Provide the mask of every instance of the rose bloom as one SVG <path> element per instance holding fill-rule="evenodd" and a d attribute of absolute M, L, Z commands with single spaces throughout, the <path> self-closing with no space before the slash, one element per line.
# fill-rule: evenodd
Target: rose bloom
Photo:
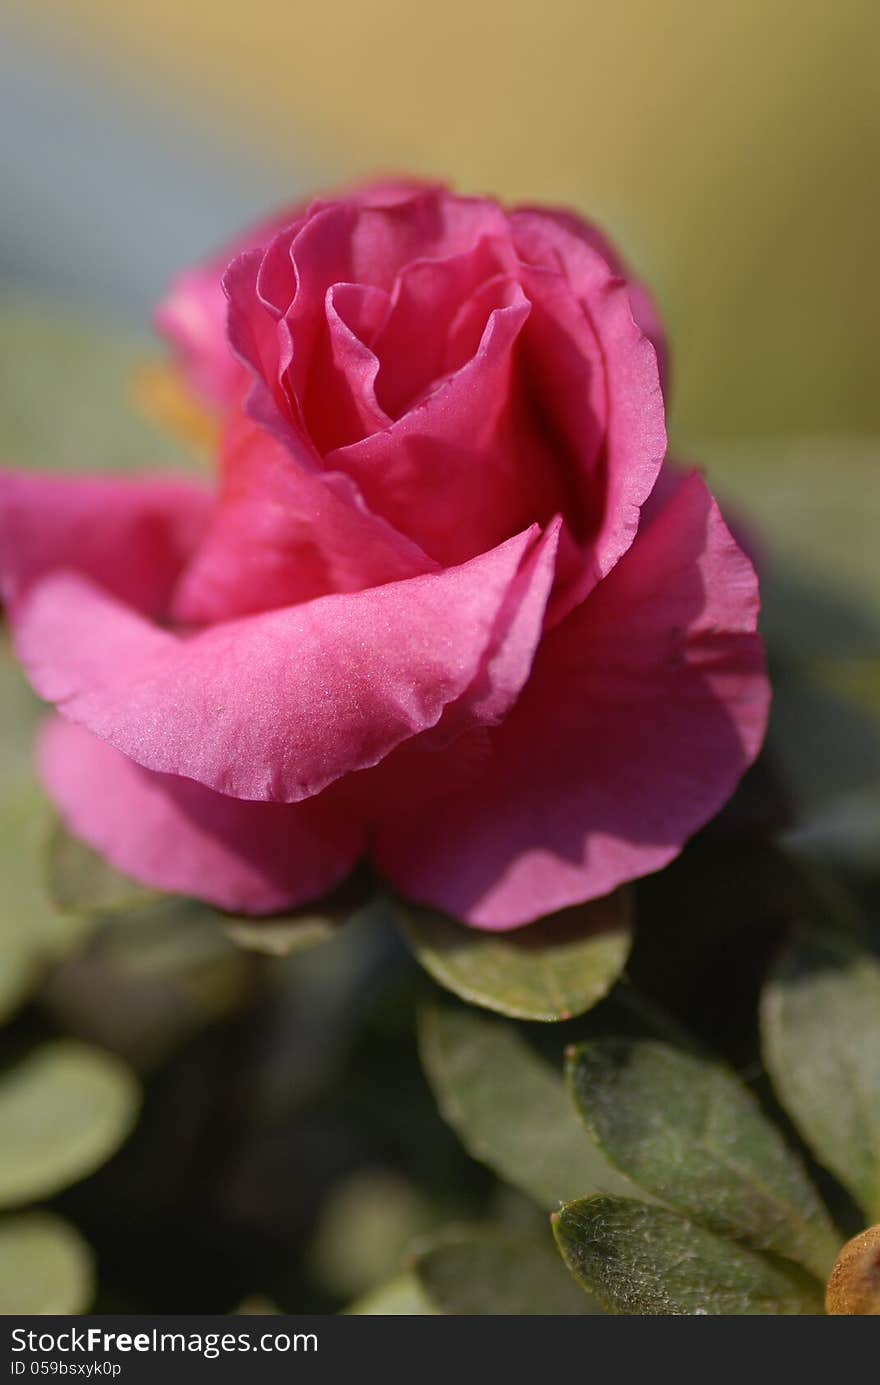
<path fill-rule="evenodd" d="M 136 880 L 254 916 L 285 910 L 327 893 L 365 856 L 405 898 L 436 906 L 475 928 L 508 930 L 662 867 L 725 802 L 762 743 L 769 701 L 754 571 L 728 530 L 701 476 L 666 464 L 661 331 L 649 299 L 597 231 L 571 214 L 455 196 L 440 186 L 383 183 L 289 211 L 244 236 L 229 254 L 178 279 L 158 318 L 191 385 L 224 419 L 216 485 L 190 478 L 3 475 L 0 489 L 2 592 L 18 655 L 36 692 L 58 709 L 39 740 L 41 778 L 70 831 Z"/>

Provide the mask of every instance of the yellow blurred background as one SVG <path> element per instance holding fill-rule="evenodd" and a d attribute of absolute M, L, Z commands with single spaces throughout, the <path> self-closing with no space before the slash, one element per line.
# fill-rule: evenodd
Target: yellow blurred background
<path fill-rule="evenodd" d="M 876 337 L 880 306 L 877 242 L 880 222 L 880 8 L 875 0 L 642 0 L 448 0 L 440 6 L 400 0 L 83 0 L 10 0 L 21 23 L 113 101 L 154 112 L 270 170 L 280 186 L 288 173 L 297 190 L 380 168 L 440 174 L 466 190 L 494 191 L 506 198 L 571 202 L 604 224 L 658 292 L 676 347 L 675 421 L 686 440 L 799 432 L 880 432 Z"/>

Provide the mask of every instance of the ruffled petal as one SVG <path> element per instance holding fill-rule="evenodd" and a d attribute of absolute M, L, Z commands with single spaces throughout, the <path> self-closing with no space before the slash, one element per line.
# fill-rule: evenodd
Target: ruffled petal
<path fill-rule="evenodd" d="M 326 464 L 351 476 L 372 511 L 384 515 L 395 528 L 406 533 L 434 559 L 443 564 L 458 563 L 493 546 L 533 521 L 546 524 L 560 508 L 557 471 L 540 449 L 541 443 L 515 393 L 516 348 L 531 308 L 519 285 L 503 276 L 487 282 L 467 303 L 451 331 L 458 337 L 465 364 L 437 382 L 389 428 L 328 454 Z"/>
<path fill-rule="evenodd" d="M 320 201 L 309 208 L 304 202 L 287 205 L 250 227 L 202 263 L 175 276 L 153 319 L 156 328 L 172 347 L 189 385 L 206 403 L 224 408 L 240 401 L 243 382 L 242 366 L 230 349 L 226 334 L 227 305 L 221 282 L 225 269 L 238 255 L 250 250 L 264 250 L 281 230 L 301 224 L 310 210 L 321 207 Z M 367 206 L 392 207 L 407 204 L 432 192 L 440 194 L 441 185 L 413 180 L 392 179 L 369 182 L 353 188 L 345 195 Z"/>
<path fill-rule="evenodd" d="M 605 576 L 631 544 L 638 529 L 640 508 L 652 489 L 666 453 L 664 404 L 654 347 L 635 322 L 629 290 L 596 248 L 552 216 L 534 210 L 511 214 L 513 239 L 527 267 L 523 276 L 536 307 L 532 331 L 543 321 L 546 341 L 532 356 L 534 368 L 542 371 L 541 388 L 552 402 L 551 419 L 558 434 L 565 437 L 569 454 L 579 458 L 593 498 L 593 515 L 582 549 L 581 577 L 574 573 L 556 613 L 558 619 L 586 595 L 595 582 Z M 558 307 L 564 305 L 568 317 L 569 296 L 551 288 L 560 270 L 583 313 L 585 330 L 598 347 L 581 347 Z M 572 341 L 563 358 L 552 342 L 551 325 L 559 342 Z M 601 445 L 596 448 L 597 430 L 589 418 L 601 418 Z M 568 360 L 571 370 L 559 370 L 560 358 Z"/>
<path fill-rule="evenodd" d="M 598 227 L 565 208 L 523 208 L 519 211 L 529 211 L 552 219 L 564 229 L 582 240 L 602 257 L 615 275 L 627 282 L 633 316 L 639 328 L 650 341 L 655 349 L 664 396 L 668 403 L 671 371 L 669 343 L 659 310 L 646 284 L 634 276 L 618 250 Z"/>
<path fill-rule="evenodd" d="M 222 286 L 222 276 L 228 264 L 243 251 L 263 249 L 283 227 L 292 225 L 301 220 L 305 209 L 299 204 L 282 208 L 272 216 L 250 227 L 203 263 L 182 272 L 174 278 L 154 317 L 154 325 L 174 351 L 183 374 L 193 391 L 208 405 L 224 408 L 240 400 L 244 382 L 241 364 L 230 349 L 226 333 L 226 300 Z"/>
<path fill-rule="evenodd" d="M 303 602 L 331 593 L 358 591 L 435 570 L 437 565 L 412 542 L 357 502 L 356 496 L 327 477 L 299 466 L 286 449 L 246 418 L 236 414 L 230 422 L 223 448 L 223 476 L 220 495 L 207 535 L 189 563 L 175 592 L 174 616 L 184 624 L 203 625 Z"/>
<path fill-rule="evenodd" d="M 581 606 L 544 639 L 530 680 L 510 716 L 492 736 L 492 753 L 481 776 L 462 793 L 434 799 L 423 814 L 391 813 L 375 839 L 376 865 L 407 896 L 437 906 L 480 929 L 509 929 L 574 903 L 606 894 L 622 882 L 659 869 L 677 854 L 686 840 L 724 804 L 762 744 L 770 698 L 762 643 L 756 632 L 758 596 L 754 569 L 734 542 L 701 478 L 693 473 L 674 486 L 624 558 Z"/>
<path fill-rule="evenodd" d="M 337 285 L 360 285 L 391 293 L 399 275 L 414 259 L 444 259 L 468 253 L 486 235 L 507 233 L 504 215 L 496 203 L 452 196 L 438 187 L 388 183 L 332 202 L 313 204 L 302 223 L 283 232 L 260 253 L 243 255 L 231 264 L 223 281 L 229 302 L 229 338 L 235 352 L 253 374 L 254 383 L 246 405 L 253 418 L 293 448 L 310 435 L 315 420 L 307 418 L 310 373 L 327 331 L 325 309 L 327 293 Z"/>
<path fill-rule="evenodd" d="M 217 794 L 190 780 L 150 772 L 82 728 L 55 717 L 43 727 L 37 752 L 42 780 L 70 831 L 124 873 L 148 887 L 197 898 L 227 911 L 258 915 L 295 907 L 328 892 L 348 874 L 363 850 L 364 831 L 334 800 L 331 792 L 297 805 L 253 803 Z"/>
<path fill-rule="evenodd" d="M 376 380 L 379 370 L 379 361 L 367 343 L 387 310 L 388 296 L 383 290 L 361 285 L 337 283 L 326 292 L 324 328 L 316 341 L 308 372 L 307 386 L 302 406 L 312 440 L 321 454 L 390 425 L 391 421 L 376 398 Z"/>
<path fill-rule="evenodd" d="M 218 791 L 247 799 L 292 802 L 314 795 L 345 774 L 377 763 L 400 743 L 437 725 L 445 708 L 463 695 L 483 668 L 511 587 L 539 537 L 536 526 L 463 566 L 351 594 L 327 596 L 305 604 L 221 624 L 185 638 L 155 627 L 77 575 L 54 574 L 36 585 L 17 609 L 14 632 L 16 651 L 36 691 L 65 714 L 151 770 L 190 777 Z"/>
<path fill-rule="evenodd" d="M 63 568 L 81 573 L 144 614 L 160 618 L 166 616 L 173 586 L 205 529 L 212 501 L 209 490 L 195 480 L 174 477 L 124 478 L 101 476 L 64 477 L 22 472 L 0 472 L 0 596 L 5 604 L 12 607 L 33 583 L 54 569 Z"/>
<path fill-rule="evenodd" d="M 389 296 L 386 316 L 371 340 L 371 347 L 381 365 L 376 385 L 382 405 L 392 419 L 401 416 L 431 384 L 464 363 L 464 359 L 454 361 L 449 358 L 448 339 L 457 314 L 482 285 L 510 266 L 510 253 L 505 257 L 496 240 L 483 236 L 471 250 L 443 259 L 419 258 L 402 269 Z M 485 314 L 477 339 L 485 324 Z"/>

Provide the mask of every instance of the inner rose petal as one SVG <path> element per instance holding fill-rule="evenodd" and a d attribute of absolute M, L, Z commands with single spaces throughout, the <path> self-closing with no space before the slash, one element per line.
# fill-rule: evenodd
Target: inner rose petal
<path fill-rule="evenodd" d="M 392 420 L 380 406 L 376 396 L 376 380 L 380 363 L 367 343 L 388 311 L 388 296 L 384 290 L 370 286 L 351 284 L 335 284 L 328 289 L 325 298 L 325 324 L 316 341 L 301 401 L 303 415 L 313 441 L 322 454 L 389 426 Z"/>
<path fill-rule="evenodd" d="M 371 344 L 381 364 L 376 386 L 382 406 L 394 418 L 399 417 L 417 396 L 423 393 L 436 378 L 450 370 L 446 343 L 451 326 L 461 308 L 483 283 L 496 277 L 510 256 L 508 247 L 496 238 L 483 237 L 474 248 L 463 254 L 442 259 L 419 259 L 402 269 L 391 292 L 388 313 Z M 471 353 L 476 350 L 489 313 L 485 312 Z"/>

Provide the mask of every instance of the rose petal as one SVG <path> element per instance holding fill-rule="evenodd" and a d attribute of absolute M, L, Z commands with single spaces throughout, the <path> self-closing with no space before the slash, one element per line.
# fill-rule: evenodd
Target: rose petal
<path fill-rule="evenodd" d="M 398 276 L 390 297 L 387 315 L 370 344 L 382 366 L 375 386 L 383 406 L 391 418 L 398 418 L 431 383 L 464 363 L 467 357 L 454 362 L 448 358 L 448 337 L 454 321 L 461 308 L 487 280 L 495 278 L 505 266 L 496 241 L 483 236 L 474 247 L 459 255 L 443 259 L 420 258 L 405 266 Z M 477 335 L 477 342 L 485 324 L 485 318 Z"/>
<path fill-rule="evenodd" d="M 462 794 L 436 800 L 422 816 L 391 812 L 375 841 L 375 859 L 382 872 L 407 896 L 440 907 L 476 927 L 506 930 L 577 902 L 607 894 L 620 883 L 660 868 L 676 855 L 688 837 L 722 806 L 761 746 L 770 699 L 762 643 L 755 631 L 759 597 L 753 568 L 735 544 L 701 478 L 693 474 L 682 481 L 611 574 L 542 644 L 531 678 L 508 720 L 493 735 L 493 754 L 481 779 Z"/>
<path fill-rule="evenodd" d="M 376 381 L 380 362 L 366 342 L 387 311 L 388 296 L 383 290 L 361 285 L 337 283 L 327 290 L 325 298 L 325 323 L 314 345 L 302 407 L 312 440 L 321 454 L 390 425 L 391 421 L 376 398 Z"/>
<path fill-rule="evenodd" d="M 603 445 L 598 453 L 592 450 L 595 428 L 585 431 L 590 453 L 582 459 L 588 469 L 591 489 L 602 497 L 601 522 L 588 541 L 581 579 L 573 581 L 562 597 L 557 619 L 582 599 L 598 579 L 605 576 L 631 544 L 638 528 L 640 507 L 652 490 L 666 452 L 664 405 L 654 348 L 635 323 L 627 283 L 616 277 L 598 251 L 551 216 L 530 210 L 511 214 L 514 240 L 525 262 L 546 270 L 564 269 L 569 286 L 579 302 L 601 352 L 604 378 Z M 544 388 L 553 390 L 555 420 L 568 420 L 568 447 L 576 449 L 578 432 L 583 430 L 584 397 L 576 375 L 564 398 L 565 376 L 553 378 L 555 352 L 544 355 Z M 553 314 L 554 302 L 542 287 L 548 280 L 536 274 L 527 277 L 530 294 Z"/>
<path fill-rule="evenodd" d="M 560 519 L 554 520 L 523 561 L 499 610 L 478 672 L 460 699 L 447 705 L 437 725 L 404 742 L 377 765 L 347 777 L 343 787 L 358 816 L 370 821 L 376 817 L 376 805 L 391 802 L 406 803 L 408 811 L 417 811 L 423 804 L 452 790 L 461 790 L 484 769 L 491 751 L 488 728 L 499 724 L 513 707 L 529 676 L 543 630 L 545 613 L 554 578 Z"/>
<path fill-rule="evenodd" d="M 174 349 L 189 384 L 205 402 L 225 408 L 238 402 L 242 392 L 242 372 L 240 363 L 230 349 L 226 334 L 227 303 L 222 286 L 222 277 L 229 263 L 244 251 L 264 249 L 282 229 L 302 222 L 311 209 L 301 202 L 283 207 L 252 226 L 198 266 L 186 270 L 174 278 L 154 317 L 155 327 Z M 441 192 L 440 184 L 399 179 L 368 182 L 353 188 L 346 196 L 368 206 L 391 207 L 413 201 L 431 191 Z M 319 201 L 311 206 L 316 211 L 322 205 Z"/>
<path fill-rule="evenodd" d="M 190 777 L 218 791 L 243 798 L 290 802 L 309 797 L 346 773 L 375 764 L 403 741 L 436 725 L 446 707 L 466 691 L 480 671 L 510 589 L 538 534 L 534 527 L 466 565 L 351 594 L 327 596 L 305 604 L 221 624 L 185 639 L 160 630 L 75 575 L 55 574 L 36 585 L 18 609 L 14 633 L 17 652 L 38 694 L 149 769 Z"/>
<path fill-rule="evenodd" d="M 72 569 L 96 581 L 114 595 L 148 615 L 160 617 L 166 615 L 172 588 L 206 526 L 211 502 L 210 492 L 195 480 L 174 477 L 124 478 L 102 476 L 62 477 L 20 472 L 0 472 L 0 595 L 7 606 L 15 603 L 32 584 L 54 568 Z"/>
<path fill-rule="evenodd" d="M 37 754 L 43 783 L 70 831 L 130 877 L 152 888 L 198 898 L 227 911 L 258 915 L 295 907 L 330 890 L 350 872 L 363 848 L 363 830 L 347 815 L 341 815 L 330 793 L 301 804 L 284 805 L 247 802 L 217 794 L 190 780 L 152 773 L 80 727 L 54 717 L 42 729 Z"/>
<path fill-rule="evenodd" d="M 541 442 L 518 404 L 514 382 L 515 350 L 531 308 L 518 284 L 504 277 L 488 281 L 466 305 L 471 321 L 460 320 L 454 329 L 465 336 L 475 317 L 480 323 L 475 354 L 385 430 L 330 453 L 325 462 L 351 476 L 371 509 L 413 539 L 431 557 L 444 564 L 462 562 L 525 527 L 532 519 L 545 525 L 560 508 L 556 469 L 541 450 Z"/>
<path fill-rule="evenodd" d="M 495 203 L 453 197 L 437 186 L 388 185 L 328 203 L 315 203 L 302 223 L 274 239 L 262 254 L 245 254 L 231 264 L 223 281 L 229 302 L 229 337 L 234 351 L 253 373 L 254 383 L 247 405 L 252 417 L 290 446 L 303 445 L 297 435 L 309 436 L 302 417 L 312 359 L 325 326 L 325 295 L 337 284 L 358 284 L 391 292 L 399 274 L 415 259 L 452 257 L 468 252 L 487 234 L 505 234 L 504 214 Z"/>
<path fill-rule="evenodd" d="M 530 212 L 553 219 L 563 228 L 583 241 L 601 256 L 616 276 L 626 280 L 634 319 L 640 329 L 651 342 L 656 352 L 664 396 L 668 403 L 670 388 L 670 353 L 664 325 L 658 308 L 647 286 L 633 275 L 617 249 L 598 227 L 565 208 L 522 207 L 517 211 Z"/>
<path fill-rule="evenodd" d="M 240 399 L 243 386 L 243 368 L 230 349 L 226 333 L 226 300 L 222 286 L 222 276 L 229 262 L 246 250 L 257 250 L 265 247 L 282 228 L 300 221 L 305 210 L 300 204 L 281 209 L 270 217 L 252 226 L 204 262 L 177 275 L 154 316 L 154 326 L 174 349 L 183 373 L 194 392 L 209 405 L 228 407 Z"/>
<path fill-rule="evenodd" d="M 207 534 L 185 570 L 175 595 L 175 617 L 185 624 L 208 624 L 305 601 L 330 593 L 356 591 L 436 570 L 436 565 L 417 546 L 332 483 L 333 479 L 301 468 L 280 444 L 242 415 L 231 419 L 223 447 L 223 478 L 220 497 Z"/>

